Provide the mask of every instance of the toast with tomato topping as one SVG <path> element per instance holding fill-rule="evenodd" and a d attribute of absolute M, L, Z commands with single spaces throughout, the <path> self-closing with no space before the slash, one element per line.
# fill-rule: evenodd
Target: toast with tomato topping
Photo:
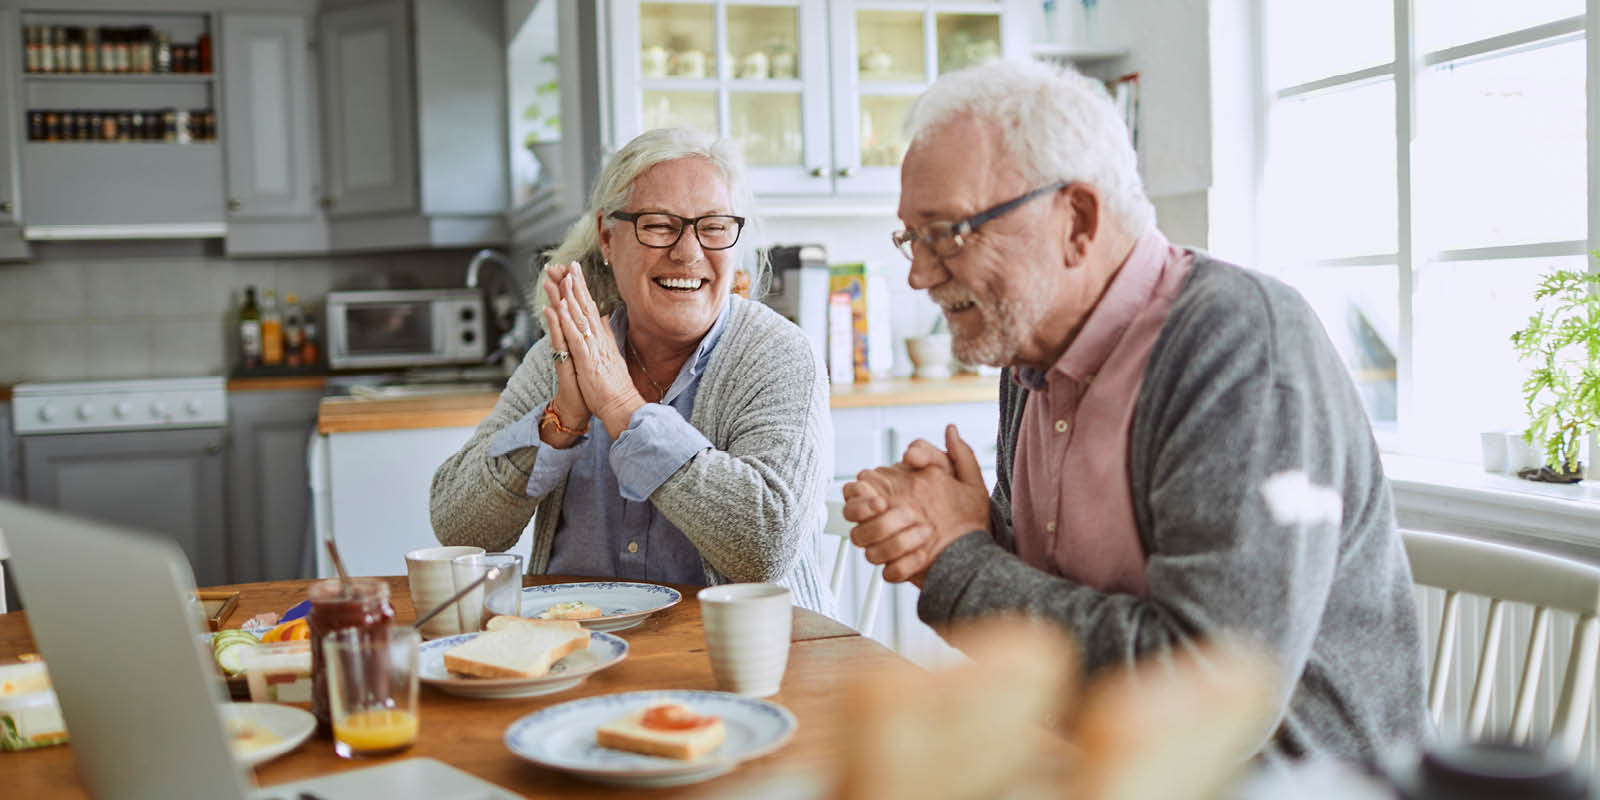
<path fill-rule="evenodd" d="M 683 704 L 669 703 L 639 709 L 597 728 L 596 741 L 599 746 L 682 760 L 695 760 L 716 749 L 724 742 L 727 733 L 721 717 L 698 714 Z"/>

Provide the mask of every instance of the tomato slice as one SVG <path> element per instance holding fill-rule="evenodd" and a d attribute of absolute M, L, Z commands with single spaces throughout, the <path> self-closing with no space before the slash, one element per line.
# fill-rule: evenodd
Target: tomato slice
<path fill-rule="evenodd" d="M 642 727 L 650 729 L 679 731 L 690 730 L 711 725 L 721 718 L 714 716 L 696 714 L 685 706 L 674 704 L 667 704 L 653 707 L 647 710 L 641 718 L 639 723 Z"/>

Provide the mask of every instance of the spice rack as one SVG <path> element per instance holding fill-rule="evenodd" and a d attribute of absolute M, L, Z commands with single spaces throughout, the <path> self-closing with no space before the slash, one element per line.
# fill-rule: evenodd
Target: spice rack
<path fill-rule="evenodd" d="M 224 229 L 222 157 L 216 140 L 218 93 L 211 42 L 215 39 L 216 17 L 206 12 L 98 12 L 22 8 L 19 21 L 17 54 L 23 101 L 21 178 L 28 207 L 26 237 L 49 238 L 61 230 L 113 226 L 181 226 L 193 232 Z"/>

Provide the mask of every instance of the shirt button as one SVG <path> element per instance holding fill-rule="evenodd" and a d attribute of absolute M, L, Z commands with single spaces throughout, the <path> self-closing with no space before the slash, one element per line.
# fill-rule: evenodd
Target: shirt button
<path fill-rule="evenodd" d="M 1066 433 L 1069 429 L 1070 426 L 1067 420 L 1063 419 L 1057 419 L 1054 424 L 1055 430 L 1059 433 Z"/>
<path fill-rule="evenodd" d="M 1056 529 L 1056 523 L 1053 521 L 1049 521 L 1047 524 L 1047 531 L 1053 533 Z"/>
<path fill-rule="evenodd" d="M 627 546 L 627 551 L 630 553 L 635 553 L 639 550 L 637 542 L 629 542 Z"/>

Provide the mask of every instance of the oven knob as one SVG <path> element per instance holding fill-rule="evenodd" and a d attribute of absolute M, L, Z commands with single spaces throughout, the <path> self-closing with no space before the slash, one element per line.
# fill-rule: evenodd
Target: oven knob
<path fill-rule="evenodd" d="M 476 313 L 474 309 L 470 307 L 465 307 L 460 312 L 460 319 L 464 322 L 471 322 L 475 317 Z"/>
<path fill-rule="evenodd" d="M 473 343 L 476 338 L 476 333 L 471 330 L 462 331 L 461 337 L 463 342 L 469 344 Z"/>
<path fill-rule="evenodd" d="M 165 401 L 158 400 L 151 403 L 151 413 L 157 419 L 163 420 L 168 418 L 170 414 L 170 408 Z"/>
<path fill-rule="evenodd" d="M 37 414 L 40 420 L 47 423 L 54 421 L 57 415 L 54 407 L 48 404 L 39 407 Z"/>
<path fill-rule="evenodd" d="M 94 417 L 95 411 L 94 406 L 88 402 L 84 402 L 77 407 L 76 414 L 80 420 L 87 421 Z"/>
<path fill-rule="evenodd" d="M 122 401 L 115 404 L 112 410 L 114 415 L 120 419 L 125 419 L 131 414 L 131 404 L 126 401 Z"/>
<path fill-rule="evenodd" d="M 188 414 L 192 416 L 196 416 L 200 414 L 202 410 L 202 405 L 200 401 L 196 399 L 190 399 L 185 404 L 185 408 Z"/>

